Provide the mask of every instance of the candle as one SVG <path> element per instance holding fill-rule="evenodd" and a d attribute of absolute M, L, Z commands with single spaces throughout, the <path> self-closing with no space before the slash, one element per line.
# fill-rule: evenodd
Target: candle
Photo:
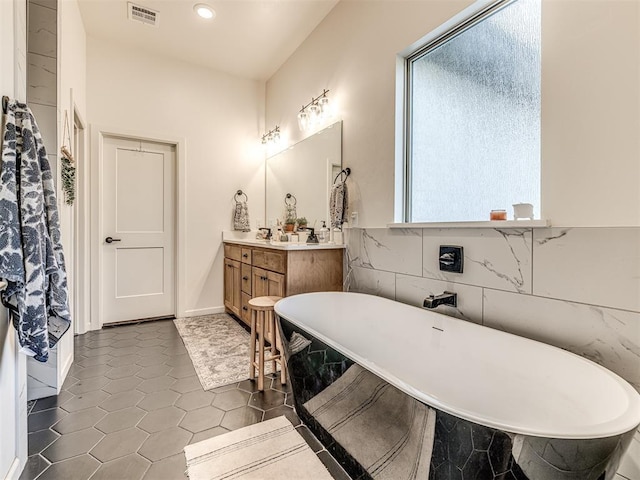
<path fill-rule="evenodd" d="M 491 210 L 490 215 L 490 220 L 494 221 L 497 220 L 507 220 L 507 215 L 506 210 Z"/>

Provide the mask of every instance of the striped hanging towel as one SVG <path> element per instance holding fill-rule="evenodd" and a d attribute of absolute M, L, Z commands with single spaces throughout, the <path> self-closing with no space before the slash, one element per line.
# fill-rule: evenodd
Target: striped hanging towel
<path fill-rule="evenodd" d="M 47 362 L 49 351 L 69 328 L 71 319 L 68 303 L 67 281 L 61 240 L 54 182 L 43 141 L 33 115 L 27 105 L 13 101 L 8 102 L 2 142 L 2 163 L 0 169 L 0 277 L 8 281 L 8 286 L 1 295 L 3 304 L 9 308 L 18 337 L 22 352 L 41 362 Z"/>

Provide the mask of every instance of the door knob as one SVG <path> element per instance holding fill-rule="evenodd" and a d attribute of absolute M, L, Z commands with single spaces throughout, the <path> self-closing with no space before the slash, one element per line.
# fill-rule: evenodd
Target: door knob
<path fill-rule="evenodd" d="M 117 239 L 113 238 L 110 236 L 109 236 L 105 238 L 105 242 L 110 244 L 114 242 L 120 242 L 121 240 L 122 239 Z"/>

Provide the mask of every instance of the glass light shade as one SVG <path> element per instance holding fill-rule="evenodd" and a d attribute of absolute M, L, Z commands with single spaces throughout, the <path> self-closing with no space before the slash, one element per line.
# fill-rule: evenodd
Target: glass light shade
<path fill-rule="evenodd" d="M 327 118 L 331 116 L 331 106 L 329 100 L 329 98 L 325 95 L 318 100 L 318 104 L 321 110 L 323 118 Z"/>
<path fill-rule="evenodd" d="M 306 110 L 303 110 L 299 112 L 298 117 L 298 123 L 300 130 L 305 130 L 308 128 L 309 124 L 309 115 Z"/>
<path fill-rule="evenodd" d="M 316 103 L 311 104 L 308 109 L 309 111 L 309 125 L 314 126 L 320 122 L 321 118 L 321 110 L 318 104 Z"/>

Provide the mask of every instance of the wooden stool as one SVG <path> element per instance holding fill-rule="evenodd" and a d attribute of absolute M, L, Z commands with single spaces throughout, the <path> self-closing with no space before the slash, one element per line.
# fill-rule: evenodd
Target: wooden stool
<path fill-rule="evenodd" d="M 280 363 L 280 377 L 282 385 L 286 383 L 286 363 L 283 356 L 278 324 L 275 320 L 274 313 L 274 304 L 283 297 L 276 296 L 264 296 L 251 299 L 248 303 L 251 315 L 250 364 L 250 370 L 249 377 L 251 380 L 255 379 L 256 367 L 258 371 L 258 391 L 264 391 L 264 368 L 265 362 L 272 362 L 272 371 L 276 374 L 276 362 Z M 267 339 L 270 343 L 269 352 L 269 357 L 265 359 L 265 342 Z M 258 342 L 258 357 L 256 362 L 256 339 Z"/>

